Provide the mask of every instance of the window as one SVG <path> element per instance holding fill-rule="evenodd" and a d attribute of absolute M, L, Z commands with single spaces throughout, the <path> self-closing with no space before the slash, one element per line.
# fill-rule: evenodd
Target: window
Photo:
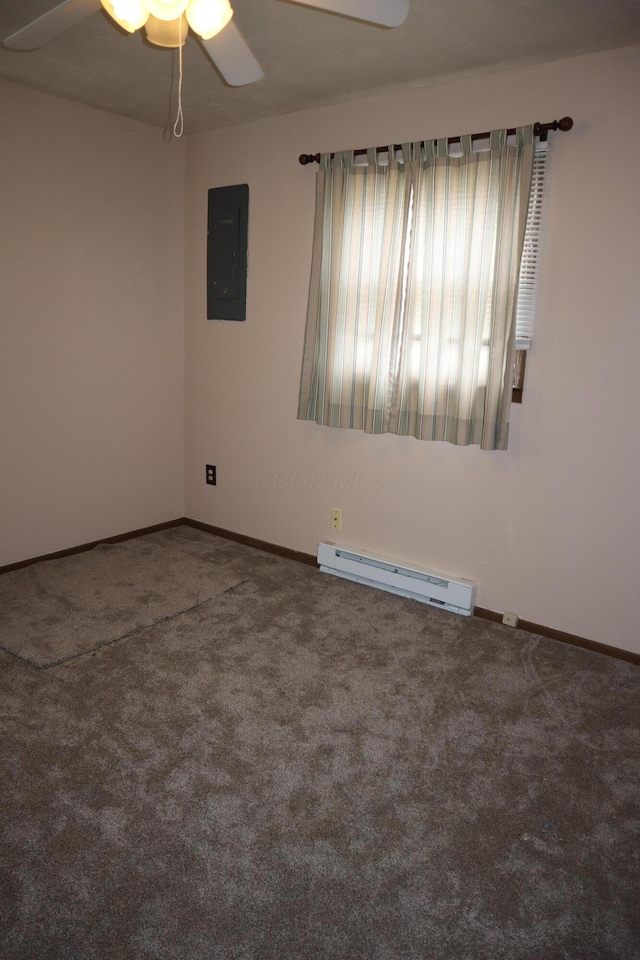
<path fill-rule="evenodd" d="M 538 270 L 538 260 L 544 211 L 543 203 L 548 177 L 549 161 L 548 140 L 537 143 L 534 153 L 529 201 L 522 256 L 520 268 L 516 317 L 515 341 L 516 349 L 513 368 L 513 402 L 522 402 L 522 397 L 527 351 L 531 345 L 534 331 Z"/>
<path fill-rule="evenodd" d="M 511 333 L 531 177 L 533 129 L 520 127 L 514 142 L 507 139 L 507 131 L 493 131 L 488 149 L 474 149 L 471 136 L 461 138 L 460 150 L 454 156 L 445 140 L 402 145 L 402 157 L 381 162 L 376 151 L 369 151 L 365 165 L 355 164 L 352 152 L 322 157 L 318 183 L 314 252 L 298 417 L 326 425 L 361 429 L 373 433 L 387 432 L 461 444 L 476 443 L 486 449 L 506 449 L 514 346 Z"/>

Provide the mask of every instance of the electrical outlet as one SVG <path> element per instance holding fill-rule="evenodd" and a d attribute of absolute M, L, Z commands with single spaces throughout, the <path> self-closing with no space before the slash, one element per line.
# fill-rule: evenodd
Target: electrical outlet
<path fill-rule="evenodd" d="M 207 464 L 206 467 L 206 483 L 210 485 L 216 485 L 216 466 Z"/>
<path fill-rule="evenodd" d="M 342 508 L 331 508 L 331 528 L 335 530 L 342 530 Z"/>
<path fill-rule="evenodd" d="M 512 627 L 516 627 L 518 623 L 518 615 L 513 612 L 505 611 L 502 618 L 502 623 Z"/>

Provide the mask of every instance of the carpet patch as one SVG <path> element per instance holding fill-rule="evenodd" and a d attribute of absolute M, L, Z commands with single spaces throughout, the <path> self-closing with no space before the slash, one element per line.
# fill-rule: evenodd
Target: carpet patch
<path fill-rule="evenodd" d="M 42 670 L 81 655 L 202 604 L 242 581 L 236 567 L 211 554 L 211 539 L 186 527 L 115 544 L 101 544 L 91 551 L 56 560 L 44 561 L 0 577 L 0 647 Z"/>

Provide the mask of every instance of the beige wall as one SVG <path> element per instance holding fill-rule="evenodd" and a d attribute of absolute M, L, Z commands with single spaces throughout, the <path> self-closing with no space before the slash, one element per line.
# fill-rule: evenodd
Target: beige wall
<path fill-rule="evenodd" d="M 0 140 L 0 565 L 185 515 L 309 553 L 326 537 L 479 580 L 478 604 L 496 610 L 513 609 L 526 619 L 640 653 L 637 588 L 640 575 L 637 492 L 640 487 L 637 380 L 640 357 L 637 158 L 640 146 L 636 102 L 640 78 L 638 47 L 534 68 L 506 71 L 194 136 L 187 141 L 186 208 L 183 144 L 164 145 L 159 130 L 0 82 L 3 134 Z M 444 135 L 567 114 L 577 121 L 573 133 L 555 136 L 551 205 L 536 345 L 530 355 L 524 405 L 513 408 L 510 450 L 500 453 L 322 428 L 295 419 L 309 272 L 314 199 L 313 171 L 296 163 L 301 152 Z M 249 302 L 247 323 L 212 323 L 205 319 L 206 189 L 244 181 L 251 188 Z M 183 289 L 186 297 L 186 438 L 183 434 Z M 344 509 L 344 531 L 332 535 L 328 523 L 332 505 Z M 218 487 L 204 485 L 204 463 L 218 465 Z M 182 267 L 184 211 L 186 215 L 186 275 Z M 186 503 L 183 499 L 183 461 L 186 466 Z M 606 159 L 613 146 L 615 170 Z"/>
<path fill-rule="evenodd" d="M 51 98 L 7 82 L 0 82 L 0 326 L 0 565 L 174 518 L 183 514 L 183 285 L 184 145 L 166 145 L 159 130 L 72 103 Z"/>
<path fill-rule="evenodd" d="M 498 611 L 514 610 L 524 619 L 640 653 L 638 497 L 640 478 L 637 381 L 640 358 L 638 227 L 640 220 L 638 93 L 640 86 L 640 51 L 638 47 L 544 66 L 500 72 L 190 137 L 187 147 L 186 246 L 186 513 L 193 518 L 306 552 L 315 552 L 318 540 L 331 538 L 479 581 L 478 604 Z M 297 154 L 460 133 L 567 115 L 575 117 L 574 131 L 554 137 L 550 213 L 536 344 L 530 355 L 524 405 L 513 408 L 510 449 L 498 452 L 324 428 L 295 420 L 310 260 L 314 201 L 314 172 L 297 164 Z M 250 185 L 250 255 L 247 323 L 207 322 L 205 298 L 206 189 L 244 181 Z M 344 509 L 344 531 L 332 537 L 328 516 L 333 505 Z M 205 462 L 218 465 L 218 487 L 204 485 Z"/>

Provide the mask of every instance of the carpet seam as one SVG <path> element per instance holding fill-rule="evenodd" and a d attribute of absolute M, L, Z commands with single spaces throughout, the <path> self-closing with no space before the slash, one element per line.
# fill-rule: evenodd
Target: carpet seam
<path fill-rule="evenodd" d="M 0 645 L 0 649 L 16 659 L 39 672 L 45 672 L 73 661 L 80 659 L 107 647 L 113 645 L 151 628 L 169 621 L 199 608 L 215 600 L 243 584 L 250 582 L 250 578 L 245 578 L 214 595 L 187 608 L 165 616 L 148 624 L 135 628 L 117 637 L 106 640 L 86 650 L 49 663 L 39 664 L 5 647 Z"/>

